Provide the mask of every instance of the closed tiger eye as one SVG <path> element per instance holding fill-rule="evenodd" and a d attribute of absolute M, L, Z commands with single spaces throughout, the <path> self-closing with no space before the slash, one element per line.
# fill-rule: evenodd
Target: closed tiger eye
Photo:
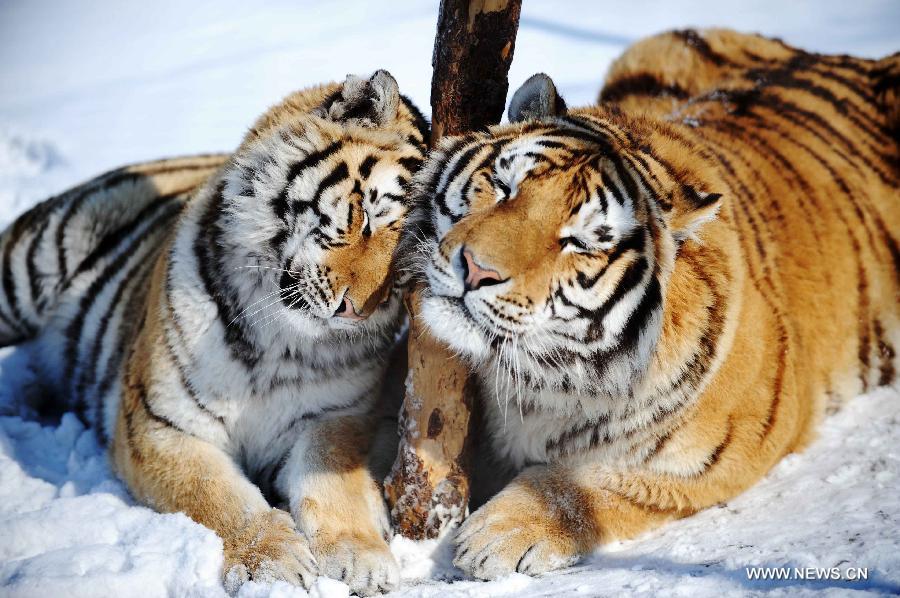
<path fill-rule="evenodd" d="M 588 247 L 581 240 L 576 237 L 571 236 L 567 236 L 559 239 L 560 248 L 564 249 L 567 247 L 572 247 L 579 251 L 587 251 Z"/>

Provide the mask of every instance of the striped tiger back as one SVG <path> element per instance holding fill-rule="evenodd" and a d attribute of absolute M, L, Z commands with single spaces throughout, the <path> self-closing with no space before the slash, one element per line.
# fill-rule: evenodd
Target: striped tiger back
<path fill-rule="evenodd" d="M 209 155 L 152 161 L 116 169 L 35 206 L 18 218 L 0 238 L 0 282 L 0 346 L 10 345 L 33 337 L 44 327 L 60 296 L 73 284 L 90 286 L 96 279 L 89 272 L 97 274 L 120 255 L 129 255 L 141 249 L 134 241 L 143 233 L 149 236 L 158 236 L 171 225 L 184 203 L 226 160 L 227 155 Z M 158 242 L 144 246 L 155 249 L 160 246 Z M 148 261 L 139 256 L 137 261 Z"/>
<path fill-rule="evenodd" d="M 699 34 L 689 30 L 651 38 L 617 61 L 601 94 L 601 102 L 612 101 L 625 111 L 656 110 L 676 126 L 668 136 L 685 141 L 684 153 L 696 149 L 721 170 L 734 196 L 767 198 L 767 202 L 735 201 L 735 222 L 741 227 L 742 251 L 750 275 L 797 329 L 797 341 L 816 382 L 810 395 L 830 397 L 832 409 L 848 397 L 894 381 L 897 286 L 900 269 L 897 227 L 900 217 L 897 189 L 900 165 L 896 138 L 899 54 L 878 61 L 806 53 L 774 40 L 719 29 Z M 647 57 L 676 50 L 684 58 L 664 74 Z M 840 297 L 828 299 L 822 290 L 840 287 Z M 648 81 L 644 89 L 635 89 L 633 80 Z M 778 199 L 789 194 L 795 201 Z"/>
<path fill-rule="evenodd" d="M 879 61 L 807 53 L 774 40 L 722 30 L 672 32 L 640 41 L 613 64 L 597 105 L 569 110 L 547 75 L 534 75 L 512 96 L 509 125 L 443 141 L 418 174 L 420 255 L 415 265 L 427 286 L 421 315 L 431 331 L 472 363 L 485 412 L 486 449 L 510 471 L 510 482 L 465 522 L 457 538 L 456 564 L 472 575 L 488 579 L 515 571 L 536 574 L 565 565 L 600 543 L 627 537 L 733 497 L 765 474 L 783 455 L 807 445 L 822 414 L 862 391 L 895 383 L 900 342 L 900 152 L 897 141 L 898 54 Z M 496 486 L 496 466 L 484 485 Z"/>

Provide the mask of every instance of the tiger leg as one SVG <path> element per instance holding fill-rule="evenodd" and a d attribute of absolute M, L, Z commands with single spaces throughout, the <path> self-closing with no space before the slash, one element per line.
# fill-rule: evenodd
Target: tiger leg
<path fill-rule="evenodd" d="M 535 575 L 570 565 L 582 555 L 609 541 L 631 538 L 671 520 L 683 517 L 733 497 L 754 483 L 775 462 L 777 449 L 774 445 L 761 448 L 755 446 L 755 428 L 735 426 L 727 429 L 725 440 L 711 442 L 709 456 L 693 474 L 662 474 L 646 469 L 618 471 L 596 464 L 534 466 L 521 472 L 512 482 L 465 521 L 455 537 L 457 548 L 454 564 L 467 573 L 480 579 L 491 579 L 515 572 Z"/>
<path fill-rule="evenodd" d="M 183 512 L 195 521 L 215 531 L 223 541 L 225 583 L 229 592 L 234 593 L 241 584 L 250 579 L 262 581 L 282 580 L 297 585 L 310 586 L 316 575 L 316 566 L 305 539 L 297 532 L 293 519 L 285 512 L 271 508 L 257 487 L 246 478 L 230 456 L 217 447 L 182 431 L 160 416 L 153 413 L 146 389 L 140 385 L 129 385 L 124 391 L 111 450 L 112 458 L 118 472 L 136 498 L 162 512 Z"/>
<path fill-rule="evenodd" d="M 321 574 L 347 583 L 355 594 L 368 595 L 393 589 L 399 583 L 399 569 L 387 543 L 390 536 L 390 526 L 381 488 L 372 477 L 368 465 L 369 450 L 375 425 L 371 418 L 362 416 L 344 416 L 313 422 L 296 443 L 276 482 L 279 491 L 289 498 L 291 511 L 301 529 L 309 540 Z"/>

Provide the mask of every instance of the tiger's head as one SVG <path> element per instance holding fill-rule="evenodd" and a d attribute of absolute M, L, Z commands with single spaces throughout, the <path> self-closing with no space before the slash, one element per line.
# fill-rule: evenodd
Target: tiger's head
<path fill-rule="evenodd" d="M 244 322 L 291 321 L 305 333 L 372 330 L 396 322 L 401 306 L 392 267 L 393 255 L 410 208 L 407 187 L 424 156 L 427 124 L 416 108 L 400 94 L 395 79 L 385 71 L 378 71 L 369 79 L 351 76 L 341 83 L 295 93 L 259 119 L 219 178 L 220 214 L 219 225 L 223 232 L 216 241 L 228 258 L 228 272 Z"/>
<path fill-rule="evenodd" d="M 691 176 L 690 169 L 665 161 L 652 146 L 648 124 L 600 107 L 569 113 L 547 75 L 535 75 L 514 95 L 508 114 L 512 124 L 494 127 L 489 131 L 444 140 L 416 177 L 420 213 L 417 218 L 420 247 L 416 269 L 427 284 L 420 314 L 431 331 L 478 367 L 512 376 L 516 384 L 565 391 L 575 389 L 614 397 L 627 393 L 648 364 L 660 334 L 666 283 L 680 245 L 716 214 L 720 198 Z"/>

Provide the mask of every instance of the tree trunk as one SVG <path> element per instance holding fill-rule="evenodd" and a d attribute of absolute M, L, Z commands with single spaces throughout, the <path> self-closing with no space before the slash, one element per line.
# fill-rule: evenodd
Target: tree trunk
<path fill-rule="evenodd" d="M 407 297 L 407 307 L 410 313 L 409 366 L 405 397 L 400 416 L 400 445 L 397 458 L 384 486 L 395 530 L 407 537 L 415 539 L 434 538 L 466 517 L 470 492 L 469 471 L 474 391 L 467 368 L 449 349 L 430 335 L 418 318 L 422 289 L 418 288 Z M 507 75 L 512 59 L 522 0 L 442 0 L 433 55 L 432 104 L 432 147 L 442 136 L 462 134 L 498 123 L 503 113 L 508 85 Z"/>
<path fill-rule="evenodd" d="M 508 86 L 507 76 L 512 60 L 522 0 L 441 0 L 433 58 L 433 74 L 431 92 L 432 118 L 432 147 L 444 135 L 458 135 L 499 123 L 503 113 Z"/>

